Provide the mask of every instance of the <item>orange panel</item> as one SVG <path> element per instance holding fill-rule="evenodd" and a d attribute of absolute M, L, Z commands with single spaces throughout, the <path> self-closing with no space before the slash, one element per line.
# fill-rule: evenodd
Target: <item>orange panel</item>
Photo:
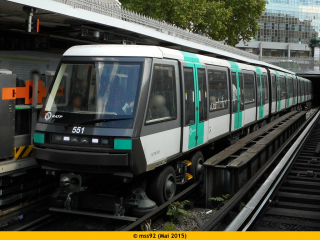
<path fill-rule="evenodd" d="M 16 99 L 16 88 L 3 88 L 2 91 L 2 100 L 11 100 Z"/>
<path fill-rule="evenodd" d="M 2 91 L 2 100 L 11 100 L 20 98 L 24 98 L 25 100 L 25 105 L 32 104 L 33 84 L 33 80 L 28 80 L 30 81 L 26 81 L 26 85 L 25 87 L 7 88 L 3 88 Z M 43 97 L 46 97 L 46 87 L 43 86 L 43 81 L 39 81 L 38 86 L 38 99 L 37 103 L 39 104 L 43 102 L 42 101 Z"/>

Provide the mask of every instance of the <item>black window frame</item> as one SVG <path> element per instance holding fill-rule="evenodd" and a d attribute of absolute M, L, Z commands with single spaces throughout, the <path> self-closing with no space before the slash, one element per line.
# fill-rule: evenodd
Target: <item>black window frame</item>
<path fill-rule="evenodd" d="M 243 92 L 244 96 L 244 104 L 246 105 L 255 104 L 256 102 L 256 89 L 257 85 L 255 79 L 256 81 L 255 77 L 255 73 L 251 71 L 244 71 L 243 74 L 243 88 L 244 94 Z M 245 87 L 246 83 L 245 85 L 245 75 L 252 75 L 253 77 L 253 82 L 254 88 L 253 86 L 254 101 L 246 102 L 245 99 L 246 88 Z M 259 79 L 260 82 L 260 77 L 258 74 L 257 76 Z"/>
<path fill-rule="evenodd" d="M 229 87 L 228 80 L 229 82 L 228 73 L 226 69 L 222 69 L 211 67 L 207 69 L 208 88 L 209 109 L 209 113 L 211 113 L 228 109 L 229 107 L 230 98 L 229 97 Z M 210 90 L 209 73 L 209 71 L 216 71 L 223 72 L 225 74 L 226 78 L 226 88 L 227 98 L 225 107 L 211 110 L 210 107 L 210 96 L 211 98 L 210 92 L 211 88 Z"/>
<path fill-rule="evenodd" d="M 155 73 L 155 66 L 160 65 L 160 66 L 164 66 L 173 67 L 173 73 L 174 81 L 173 79 L 175 91 L 175 105 L 176 113 L 174 119 L 173 117 L 169 119 L 162 119 L 161 121 L 161 118 L 158 120 L 151 122 L 147 122 L 147 113 L 146 115 L 144 123 L 145 126 L 161 123 L 166 122 L 173 121 L 177 119 L 178 117 L 178 112 L 177 110 L 178 106 L 177 102 L 178 100 L 177 91 L 177 87 L 176 70 L 175 65 L 166 64 L 158 63 L 153 63 L 152 66 L 152 74 L 150 80 L 151 78 L 150 90 L 146 104 L 147 112 L 149 107 L 151 96 L 151 92 L 153 88 L 154 80 L 153 82 L 153 77 Z"/>

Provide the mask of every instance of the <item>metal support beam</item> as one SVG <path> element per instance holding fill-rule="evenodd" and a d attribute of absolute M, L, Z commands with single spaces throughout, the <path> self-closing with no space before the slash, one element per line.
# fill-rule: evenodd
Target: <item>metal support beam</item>
<path fill-rule="evenodd" d="M 31 126 L 31 143 L 33 144 L 34 133 L 37 120 L 37 111 L 38 93 L 38 83 L 40 79 L 40 76 L 38 72 L 35 71 L 31 73 L 31 77 L 33 81 L 33 85 L 32 102 L 32 109 Z"/>

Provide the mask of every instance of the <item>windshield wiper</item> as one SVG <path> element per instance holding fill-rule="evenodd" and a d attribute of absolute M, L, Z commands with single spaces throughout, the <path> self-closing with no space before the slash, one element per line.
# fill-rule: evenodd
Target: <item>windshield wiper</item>
<path fill-rule="evenodd" d="M 112 119 L 107 118 L 104 118 L 100 119 L 95 119 L 87 121 L 76 123 L 66 125 L 65 128 L 67 128 L 71 126 L 78 125 L 82 125 L 94 123 L 107 122 L 113 121 L 133 119 L 134 118 L 110 118 Z"/>

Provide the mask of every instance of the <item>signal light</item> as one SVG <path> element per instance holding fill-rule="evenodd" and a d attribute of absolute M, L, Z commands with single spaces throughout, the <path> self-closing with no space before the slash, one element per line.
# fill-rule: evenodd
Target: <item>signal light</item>
<path fill-rule="evenodd" d="M 40 29 L 40 19 L 35 20 L 37 21 L 33 20 L 32 19 L 31 26 L 31 32 L 34 33 L 39 33 Z M 28 20 L 25 20 L 25 32 L 28 32 Z"/>

